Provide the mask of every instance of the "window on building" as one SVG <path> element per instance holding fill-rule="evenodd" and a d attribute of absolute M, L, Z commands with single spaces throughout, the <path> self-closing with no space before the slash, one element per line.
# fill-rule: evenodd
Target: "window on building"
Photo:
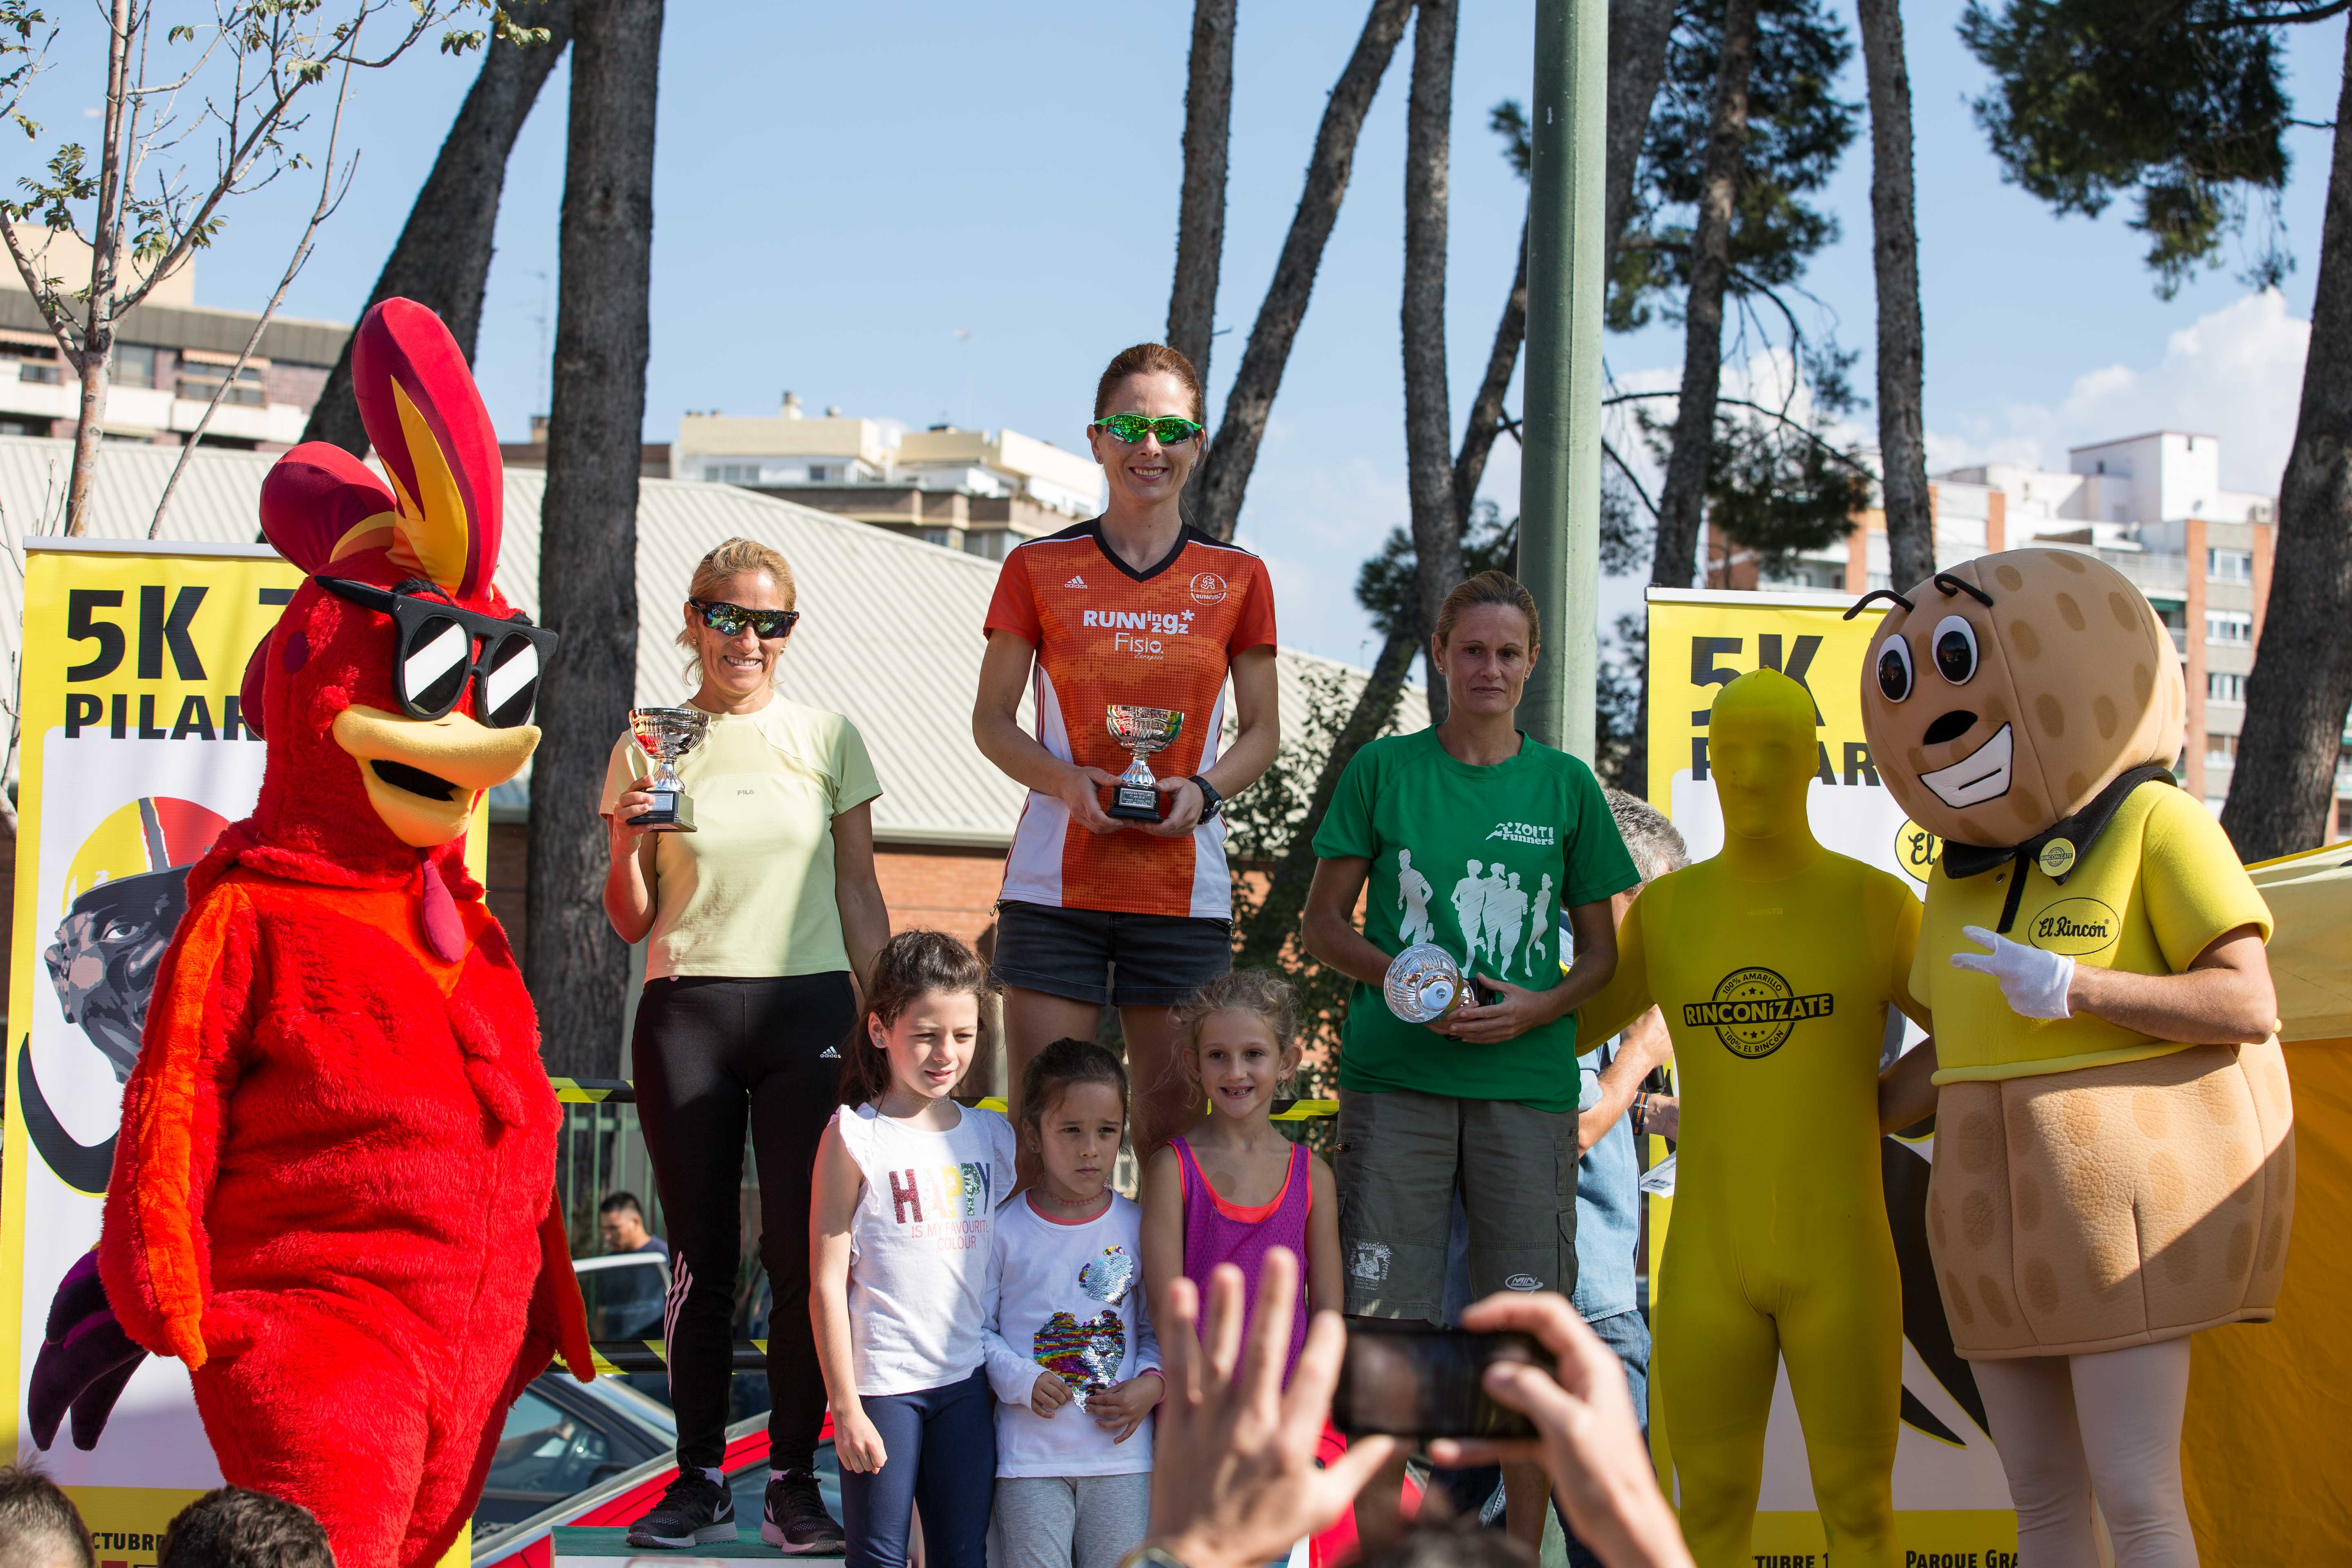
<path fill-rule="evenodd" d="M 2208 581 L 2243 584 L 2252 582 L 2252 552 L 2247 550 L 2208 547 Z"/>
<path fill-rule="evenodd" d="M 2242 705 L 2244 700 L 2245 675 L 2239 673 L 2208 672 L 2208 701 L 2219 704 Z"/>
<path fill-rule="evenodd" d="M 0 335 L 0 363 L 13 363 L 19 382 L 47 384 L 61 384 L 60 364 L 55 344 L 39 339 L 29 333 Z"/>
<path fill-rule="evenodd" d="M 730 463 L 727 464 L 705 464 L 704 478 L 707 482 L 749 486 L 760 484 L 761 477 L 761 467 L 757 464 Z"/>
<path fill-rule="evenodd" d="M 157 350 L 152 345 L 119 344 L 116 349 L 112 376 L 115 384 L 126 387 L 152 388 L 156 386 Z"/>
<path fill-rule="evenodd" d="M 2209 643 L 2250 646 L 2252 639 L 2252 617 L 2250 612 L 2221 611 L 2209 610 L 2205 613 L 2206 638 Z"/>
<path fill-rule="evenodd" d="M 2233 766 L 2238 737 L 2234 735 L 2209 733 L 2206 737 L 2206 763 L 2209 768 Z"/>
<path fill-rule="evenodd" d="M 234 356 L 226 363 L 196 359 L 183 352 L 178 378 L 178 395 L 184 399 L 209 402 L 230 376 Z M 266 402 L 262 367 L 250 363 L 235 370 L 235 377 L 220 401 L 226 405 L 262 406 Z"/>
<path fill-rule="evenodd" d="M 812 464 L 807 468 L 807 479 L 813 483 L 826 482 L 832 476 L 826 466 Z"/>
<path fill-rule="evenodd" d="M 921 541 L 928 544 L 949 548 L 956 548 L 958 544 L 954 531 L 946 529 L 925 529 L 920 531 Z"/>

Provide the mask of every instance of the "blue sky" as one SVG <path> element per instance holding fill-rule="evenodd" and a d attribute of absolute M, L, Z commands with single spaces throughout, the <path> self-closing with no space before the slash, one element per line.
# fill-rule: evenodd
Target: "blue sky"
<path fill-rule="evenodd" d="M 1077 447 L 1095 376 L 1111 352 L 1162 331 L 1171 260 L 1190 9 L 1030 0 L 1017 7 L 917 3 L 829 7 L 675 0 L 665 34 L 646 437 L 667 440 L 686 408 L 765 414 L 789 387 L 811 405 L 906 421 L 974 420 Z M 1936 467 L 1997 458 L 2063 464 L 2067 445 L 2167 424 L 2221 434 L 2231 485 L 2273 490 L 2293 421 L 2330 142 L 2325 132 L 2295 132 L 2285 239 L 2299 266 L 2279 298 L 2249 297 L 2228 266 L 2159 300 L 2119 208 L 2100 220 L 2059 219 L 2002 180 L 1966 106 L 1984 78 L 1954 33 L 1958 3 L 1908 5 L 1927 352 L 1927 419 Z M 1286 640 L 1341 658 L 1365 658 L 1366 628 L 1349 596 L 1355 567 L 1405 515 L 1398 307 L 1407 37 L 1382 87 L 1254 479 L 1240 537 L 1275 569 Z M 1364 16 L 1362 0 L 1242 0 L 1227 226 L 1212 410 L 1235 368 L 1294 206 L 1318 118 Z M 1490 104 L 1527 94 L 1533 0 L 1465 6 L 1455 89 L 1449 310 L 1456 428 L 1483 363 L 1511 266 L 1525 195 L 1484 123 Z M 347 321 L 362 300 L 476 67 L 422 50 L 358 86 L 345 135 L 363 151 L 357 184 L 284 307 L 290 315 Z M 559 68 L 514 153 L 485 313 L 478 374 L 500 429 L 518 438 L 544 399 L 569 76 Z M 1823 198 L 1844 229 L 1808 276 L 1870 389 L 1873 322 L 1866 135 Z M 288 185 L 244 201 L 198 271 L 201 303 L 257 309 L 274 285 L 312 195 Z M 2296 30 L 2290 44 L 2299 113 L 2330 119 L 2345 47 L 2340 22 Z M 99 59 L 83 42 L 68 42 L 35 109 L 61 129 L 98 102 Z M 1610 368 L 1622 381 L 1673 380 L 1682 350 L 1674 329 L 1656 327 L 1611 342 Z M 1486 489 L 1515 510 L 1517 465 L 1503 442 Z M 1864 97 L 1858 61 L 1846 96 Z"/>

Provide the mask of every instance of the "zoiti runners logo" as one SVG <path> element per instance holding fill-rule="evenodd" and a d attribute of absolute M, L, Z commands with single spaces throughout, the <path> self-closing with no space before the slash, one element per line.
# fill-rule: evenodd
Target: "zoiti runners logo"
<path fill-rule="evenodd" d="M 1196 603 L 1206 605 L 1222 603 L 1226 596 L 1229 585 L 1224 578 L 1213 573 L 1202 573 L 1194 575 L 1191 582 L 1191 595 Z"/>
<path fill-rule="evenodd" d="M 1684 1005 L 1685 1026 L 1695 1028 L 1712 1027 L 1726 1048 L 1743 1058 L 1756 1059 L 1773 1054 L 1789 1039 L 1797 1024 L 1807 1019 L 1832 1016 L 1834 1000 L 1830 993 L 1800 995 L 1778 972 L 1760 966 L 1746 966 L 1733 971 L 1718 983 L 1710 1000 Z"/>

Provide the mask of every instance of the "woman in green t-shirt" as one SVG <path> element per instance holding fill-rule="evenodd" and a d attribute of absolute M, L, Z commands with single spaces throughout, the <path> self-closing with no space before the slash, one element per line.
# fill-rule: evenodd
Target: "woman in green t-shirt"
<path fill-rule="evenodd" d="M 1574 1009 L 1610 978 L 1617 955 L 1610 898 L 1640 881 L 1601 790 L 1584 763 L 1524 735 L 1515 711 L 1538 651 L 1538 615 L 1529 594 L 1508 574 L 1487 571 L 1458 585 L 1442 604 L 1428 656 L 1449 700 L 1441 725 L 1368 743 L 1347 766 L 1313 845 L 1318 860 L 1302 930 L 1309 952 L 1355 981 L 1342 1033 L 1338 1159 L 1340 1245 L 1349 1315 L 1441 1321 L 1451 1209 L 1458 1187 L 1468 1216 L 1470 1283 L 1476 1297 L 1504 1289 L 1573 1291 L 1579 1079 Z M 1387 1009 L 1381 984 L 1393 954 L 1419 941 L 1444 947 L 1491 998 L 1424 1026 L 1402 1021 Z M 1394 1534 L 1396 1482 L 1384 1476 L 1358 1504 L 1368 1551 Z M 1574 961 L 1563 972 L 1555 908 L 1574 935 Z M 1518 1486 L 1540 1495 L 1541 1475 L 1531 1468 Z"/>
<path fill-rule="evenodd" d="M 845 717 L 778 698 L 772 678 L 798 616 L 793 572 L 780 552 L 739 538 L 706 555 L 693 575 L 678 643 L 693 654 L 694 706 L 710 716 L 702 740 L 677 766 L 693 805 L 696 832 L 649 832 L 632 824 L 654 804 L 641 784 L 651 766 L 628 734 L 614 743 L 603 801 L 612 855 L 604 907 L 624 941 L 646 942 L 646 975 L 630 1045 L 638 1110 L 674 1251 L 666 1323 L 680 1477 L 630 1537 L 636 1544 L 677 1545 L 734 1537 L 730 1498 L 719 1478 L 729 1407 L 742 1149 L 748 1122 L 760 1173 L 761 1253 L 774 1302 L 768 1343 L 771 1458 L 762 1539 L 789 1552 L 840 1551 L 843 1532 L 823 1507 L 812 1465 L 827 1401 L 806 1312 L 811 1171 L 818 1141 L 836 1103 L 840 1050 L 856 1021 L 856 987 L 891 933 L 873 861 L 870 801 L 881 793 L 859 733 Z"/>

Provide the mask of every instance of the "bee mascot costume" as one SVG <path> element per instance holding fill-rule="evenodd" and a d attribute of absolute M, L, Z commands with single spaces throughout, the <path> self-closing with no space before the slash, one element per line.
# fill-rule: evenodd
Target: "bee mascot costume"
<path fill-rule="evenodd" d="M 1580 1012 L 1579 1038 L 1604 1040 L 1657 1004 L 1672 1036 L 1683 1094 L 1679 1175 L 1656 1300 L 1657 1388 L 1678 1486 L 1682 1528 L 1699 1568 L 1748 1568 L 1777 1368 L 1785 1360 L 1831 1558 L 1841 1568 L 1903 1568 L 1891 1494 L 1901 1400 L 1902 1290 L 1880 1170 L 1879 1059 L 1891 1009 L 1927 1022 L 1910 991 L 1920 906 L 1898 878 L 1821 847 L 1807 818 L 1817 754 L 1814 700 L 1800 682 L 1769 668 L 1740 676 L 1717 694 L 1709 717 L 1708 754 L 1726 830 L 1720 854 L 1647 885 L 1622 921 L 1615 973 Z"/>
<path fill-rule="evenodd" d="M 341 1568 L 423 1568 L 440 1560 L 466 1528 L 511 1401 L 560 1348 L 577 1376 L 592 1376 L 583 1312 L 553 1194 L 558 1108 L 539 1057 L 535 1016 L 505 935 L 463 867 L 464 835 L 479 793 L 515 775 L 538 742 L 531 706 L 553 636 L 512 612 L 492 583 L 500 538 L 502 469 L 491 425 L 457 345 L 432 311 L 396 299 L 369 311 L 353 343 L 354 383 L 367 431 L 392 485 L 337 447 L 310 443 L 285 454 L 264 481 L 260 511 L 268 540 L 308 574 L 244 675 L 243 711 L 258 716 L 268 752 L 255 815 L 227 829 L 187 879 L 188 911 L 163 963 L 125 1100 L 99 1247 L 60 1286 L 29 1392 L 34 1435 L 45 1448 L 69 1410 L 78 1445 L 92 1447 L 123 1384 L 148 1352 L 184 1361 L 208 1437 L 227 1480 L 304 1505 L 321 1521 Z"/>
<path fill-rule="evenodd" d="M 2174 643 L 2145 598 L 2116 571 L 2084 552 L 2032 548 L 1962 563 L 1892 600 L 1862 672 L 1864 722 L 1883 781 L 1916 824 L 1942 837 L 1909 989 L 1933 1012 L 1937 1142 L 1927 1209 L 1930 1246 L 1957 1350 L 1971 1361 L 2017 1508 L 2022 1568 L 2065 1568 L 2095 1562 L 2093 1498 L 2110 1530 L 2118 1568 L 2170 1568 L 2197 1562 L 2182 1498 L 2179 1454 L 2193 1333 L 2216 1324 L 2269 1320 L 2284 1278 L 2294 1191 L 2291 1103 L 2263 947 L 2272 919 L 2214 818 L 2169 775 L 2182 739 L 2183 684 Z"/>

